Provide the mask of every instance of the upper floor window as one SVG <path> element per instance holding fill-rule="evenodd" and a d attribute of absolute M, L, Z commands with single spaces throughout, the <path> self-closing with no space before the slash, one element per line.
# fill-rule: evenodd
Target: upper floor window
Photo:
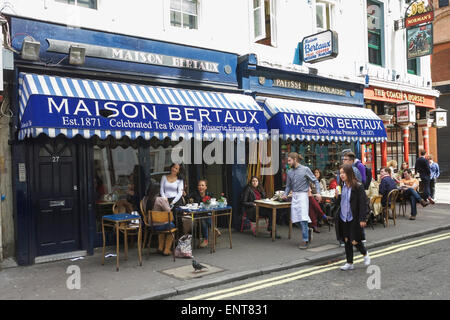
<path fill-rule="evenodd" d="M 332 20 L 333 4 L 328 2 L 321 1 L 317 1 L 316 4 L 316 24 L 317 32 L 319 32 L 332 29 Z"/>
<path fill-rule="evenodd" d="M 198 29 L 198 0 L 170 0 L 170 17 L 171 25 L 176 27 L 180 27 L 190 29 Z"/>
<path fill-rule="evenodd" d="M 254 41 L 261 44 L 276 46 L 276 21 L 275 0 L 252 0 L 253 31 Z"/>
<path fill-rule="evenodd" d="M 55 0 L 58 2 L 69 4 L 92 9 L 97 9 L 97 0 Z"/>
<path fill-rule="evenodd" d="M 418 75 L 419 75 L 419 58 L 414 58 L 416 59 L 408 59 L 407 62 L 407 71 L 409 74 Z"/>
<path fill-rule="evenodd" d="M 368 47 L 369 63 L 382 66 L 383 64 L 383 54 L 384 46 L 383 48 L 384 41 L 383 24 L 384 24 L 383 20 L 384 12 L 383 4 L 375 1 L 367 0 L 367 16 L 368 38 Z"/>

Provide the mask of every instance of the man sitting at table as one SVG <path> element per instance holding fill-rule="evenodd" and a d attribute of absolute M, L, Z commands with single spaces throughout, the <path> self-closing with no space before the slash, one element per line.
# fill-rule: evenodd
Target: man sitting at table
<path fill-rule="evenodd" d="M 381 182 L 379 186 L 379 194 L 383 196 L 382 197 L 381 203 L 384 208 L 387 204 L 387 197 L 390 191 L 391 191 L 397 188 L 396 182 L 395 181 L 391 176 L 391 169 L 386 167 L 384 167 L 380 169 L 380 178 Z"/>
<path fill-rule="evenodd" d="M 405 169 L 404 172 L 404 178 L 400 182 L 400 186 L 404 191 L 404 195 L 407 199 L 409 198 L 411 205 L 411 213 L 410 220 L 416 220 L 417 210 L 416 205 L 419 201 L 424 208 L 430 203 L 422 199 L 422 197 L 418 194 L 417 190 L 419 186 L 419 181 L 412 177 L 411 169 Z"/>

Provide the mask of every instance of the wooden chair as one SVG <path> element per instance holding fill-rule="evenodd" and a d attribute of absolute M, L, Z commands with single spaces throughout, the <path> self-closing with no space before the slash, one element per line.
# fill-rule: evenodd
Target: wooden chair
<path fill-rule="evenodd" d="M 127 261 L 128 255 L 128 236 L 138 236 L 139 224 L 133 223 L 120 223 L 119 228 L 119 232 L 124 235 L 124 242 L 125 258 Z M 126 213 L 131 214 L 133 211 L 133 207 L 130 203 L 125 200 L 119 200 L 114 203 L 113 208 L 113 214 Z"/>
<path fill-rule="evenodd" d="M 373 221 L 375 221 L 376 220 L 378 215 L 375 214 L 378 209 L 377 208 L 378 206 L 381 207 L 381 201 L 382 197 L 380 196 L 374 196 L 370 198 L 369 209 L 369 213 L 368 224 L 372 227 L 370 228 L 374 229 L 373 225 Z"/>
<path fill-rule="evenodd" d="M 175 235 L 177 231 L 176 227 L 163 230 L 155 230 L 155 223 L 167 223 L 174 222 L 173 214 L 169 211 L 150 211 L 146 212 L 144 208 L 144 202 L 142 199 L 140 203 L 140 208 L 143 215 L 143 219 L 145 227 L 144 236 L 144 244 L 146 243 L 148 234 L 150 234 L 149 243 L 152 236 L 157 235 L 163 234 L 172 236 L 173 240 L 172 245 L 173 259 L 175 262 L 175 245 L 176 239 Z M 150 251 L 150 244 L 149 246 L 149 253 Z"/>
<path fill-rule="evenodd" d="M 385 223 L 385 227 L 389 227 L 389 213 L 391 213 L 393 217 L 393 221 L 395 226 L 396 224 L 396 201 L 399 194 L 399 190 L 395 189 L 390 191 L 387 197 L 386 206 L 382 208 L 382 212 Z"/>
<path fill-rule="evenodd" d="M 403 216 L 407 215 L 406 214 L 406 201 L 405 190 L 401 190 L 400 192 L 399 190 L 399 197 L 398 195 L 399 203 L 399 208 L 398 213 L 400 217 L 401 212 L 403 212 Z"/>

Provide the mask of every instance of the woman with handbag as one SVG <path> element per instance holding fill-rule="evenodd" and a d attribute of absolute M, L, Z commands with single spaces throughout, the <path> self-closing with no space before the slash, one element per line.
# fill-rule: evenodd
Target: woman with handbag
<path fill-rule="evenodd" d="M 341 194 L 336 190 L 337 203 L 340 204 L 340 209 L 338 212 L 338 233 L 340 238 L 344 240 L 347 263 L 339 269 L 345 271 L 354 269 L 353 262 L 353 247 L 354 245 L 364 257 L 364 266 L 370 265 L 370 257 L 368 252 L 362 243 L 363 237 L 363 230 L 366 226 L 366 219 L 368 208 L 367 198 L 364 187 L 357 179 L 350 164 L 345 164 L 340 167 L 340 176 Z"/>

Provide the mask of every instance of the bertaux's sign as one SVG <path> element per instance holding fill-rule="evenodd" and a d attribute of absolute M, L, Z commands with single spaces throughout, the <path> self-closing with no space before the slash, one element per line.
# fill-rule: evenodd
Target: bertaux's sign
<path fill-rule="evenodd" d="M 89 44 L 66 41 L 51 39 L 47 39 L 49 46 L 48 51 L 68 54 L 71 46 L 78 46 L 86 48 L 86 56 L 100 58 L 146 64 L 156 65 L 179 68 L 184 68 L 202 71 L 206 72 L 219 73 L 219 64 L 214 62 L 191 59 L 180 57 L 170 56 L 148 52 L 129 50 L 120 48 L 100 46 Z"/>
<path fill-rule="evenodd" d="M 346 90 L 337 88 L 319 85 L 291 80 L 277 79 L 273 79 L 273 86 L 300 90 L 307 91 L 311 91 L 321 93 L 337 95 L 346 96 Z"/>

